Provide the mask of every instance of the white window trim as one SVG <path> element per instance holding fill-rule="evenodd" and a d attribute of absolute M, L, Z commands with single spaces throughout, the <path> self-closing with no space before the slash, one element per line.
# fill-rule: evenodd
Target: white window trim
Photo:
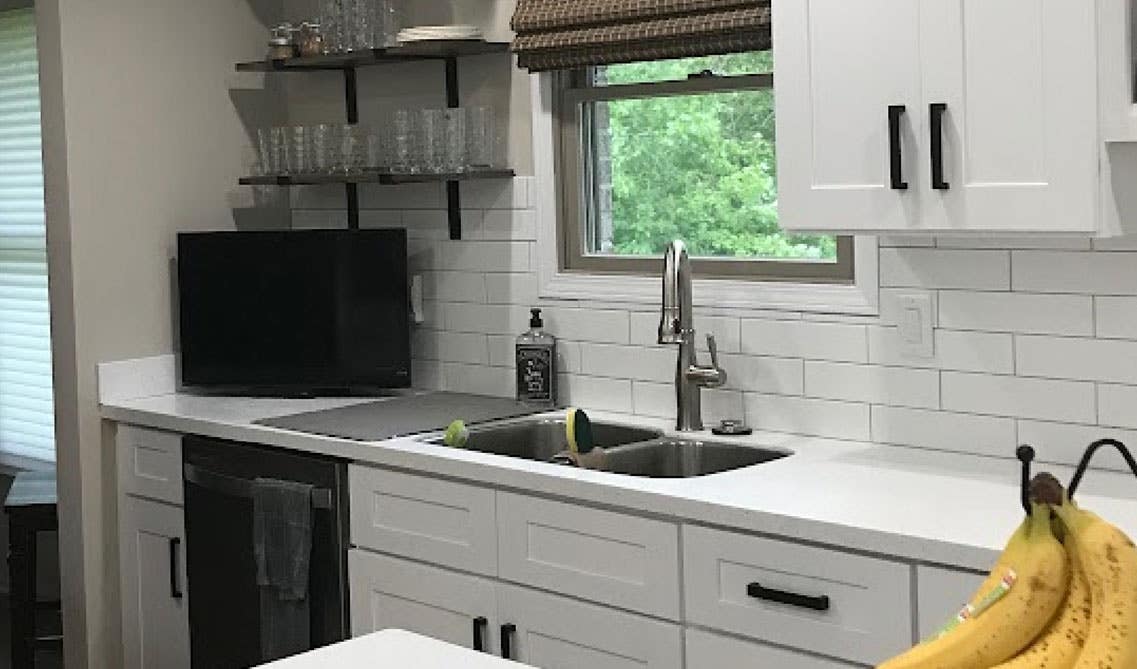
<path fill-rule="evenodd" d="M 561 271 L 558 257 L 556 167 L 554 162 L 556 134 L 553 110 L 553 77 L 548 74 L 531 75 L 531 91 L 534 173 L 532 200 L 537 221 L 536 256 L 540 298 L 550 300 L 585 300 L 591 303 L 636 304 L 658 305 L 660 285 L 658 277 L 571 273 Z M 693 288 L 698 308 L 755 310 L 756 309 L 874 316 L 879 314 L 878 242 L 876 237 L 856 236 L 855 241 L 855 284 L 837 285 L 704 279 L 695 278 Z"/>

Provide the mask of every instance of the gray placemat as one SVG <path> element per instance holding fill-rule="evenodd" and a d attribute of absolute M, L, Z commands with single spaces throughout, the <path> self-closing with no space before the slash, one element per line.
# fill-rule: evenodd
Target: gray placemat
<path fill-rule="evenodd" d="M 445 429 L 453 420 L 460 419 L 470 424 L 537 413 L 541 410 L 510 399 L 449 392 L 433 392 L 417 395 L 393 398 L 333 409 L 301 413 L 258 420 L 257 424 L 306 433 L 362 441 L 375 441 Z"/>

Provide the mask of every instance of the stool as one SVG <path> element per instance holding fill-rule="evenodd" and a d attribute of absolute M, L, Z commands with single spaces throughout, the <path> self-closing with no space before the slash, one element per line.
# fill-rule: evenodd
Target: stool
<path fill-rule="evenodd" d="M 37 648 L 58 646 L 62 643 L 62 635 L 37 636 L 37 612 L 42 610 L 61 611 L 60 601 L 37 602 L 37 536 L 39 532 L 58 531 L 56 479 L 56 471 L 52 470 L 22 472 L 16 476 L 4 505 L 4 511 L 8 515 L 10 528 L 9 573 L 11 585 L 11 656 L 13 668 L 34 667 Z"/>

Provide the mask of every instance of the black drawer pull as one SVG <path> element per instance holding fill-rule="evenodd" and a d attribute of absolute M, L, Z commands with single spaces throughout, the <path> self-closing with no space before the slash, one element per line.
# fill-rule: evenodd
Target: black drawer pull
<path fill-rule="evenodd" d="M 515 624 L 509 623 L 502 625 L 500 630 L 501 638 L 501 657 L 505 659 L 513 659 L 512 654 L 512 640 L 517 628 Z"/>
<path fill-rule="evenodd" d="M 930 144 L 932 179 L 932 188 L 936 190 L 950 190 L 950 184 L 944 180 L 943 135 L 943 117 L 947 110 L 947 103 L 932 103 L 929 110 L 930 122 Z"/>
<path fill-rule="evenodd" d="M 485 646 L 484 642 L 485 636 L 485 631 L 488 625 L 488 619 L 482 615 L 473 619 L 473 650 L 480 652 L 485 652 Z"/>
<path fill-rule="evenodd" d="M 895 190 L 906 190 L 910 186 L 903 178 L 901 135 L 901 120 L 907 109 L 904 105 L 890 105 L 888 109 L 890 164 L 890 172 L 891 188 Z"/>
<path fill-rule="evenodd" d="M 828 611 L 830 607 L 830 599 L 827 595 L 817 596 L 810 596 L 763 587 L 760 583 L 755 582 L 747 584 L 747 593 L 750 597 L 817 611 Z"/>
<path fill-rule="evenodd" d="M 183 596 L 179 581 L 178 556 L 181 539 L 177 537 L 173 537 L 169 539 L 169 561 L 170 579 L 171 597 L 175 599 L 181 599 Z"/>

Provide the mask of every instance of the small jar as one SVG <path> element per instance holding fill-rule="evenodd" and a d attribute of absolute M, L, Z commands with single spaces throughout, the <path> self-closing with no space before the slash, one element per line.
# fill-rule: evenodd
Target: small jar
<path fill-rule="evenodd" d="M 302 22 L 299 29 L 297 44 L 300 56 L 305 57 L 317 56 L 322 54 L 324 43 L 320 23 L 315 21 Z"/>
<path fill-rule="evenodd" d="M 297 55 L 297 48 L 293 40 L 293 34 L 294 30 L 291 24 L 287 23 L 283 23 L 275 27 L 271 31 L 271 35 L 268 44 L 268 58 L 271 60 L 281 60 L 293 58 Z"/>

